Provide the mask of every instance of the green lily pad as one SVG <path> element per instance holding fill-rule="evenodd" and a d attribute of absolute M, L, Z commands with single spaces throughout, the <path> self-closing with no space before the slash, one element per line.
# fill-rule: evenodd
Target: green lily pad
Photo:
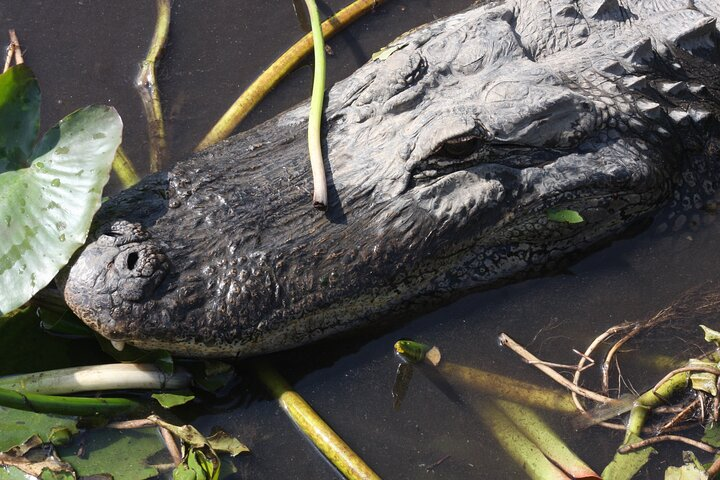
<path fill-rule="evenodd" d="M 0 173 L 25 167 L 38 133 L 40 117 L 40 91 L 37 80 L 31 70 L 25 64 L 12 67 L 0 75 Z"/>
<path fill-rule="evenodd" d="M 53 415 L 48 415 L 0 407 L 0 451 L 4 452 L 14 447 L 22 444 L 31 437 L 35 435 L 39 436 L 44 442 L 49 442 L 58 429 L 63 429 L 72 434 L 77 432 L 77 419 L 74 417 L 65 417 Z"/>
<path fill-rule="evenodd" d="M 84 243 L 92 218 L 100 205 L 102 189 L 108 180 L 113 158 L 121 140 L 122 122 L 114 108 L 103 106 L 90 106 L 68 116 L 47 133 L 34 150 L 29 168 L 0 173 L 0 221 L 4 235 L 0 248 L 0 315 L 21 305 L 52 280 L 59 270 L 67 263 L 74 251 Z"/>
<path fill-rule="evenodd" d="M 102 474 L 111 474 L 114 480 L 138 480 L 157 477 L 158 471 L 150 462 L 164 463 L 168 460 L 159 457 L 166 455 L 165 447 L 156 429 L 150 428 L 127 430 L 97 429 L 87 431 L 82 438 L 58 449 L 61 458 L 72 465 L 79 477 Z M 81 440 L 84 445 L 85 454 L 81 457 L 77 455 Z"/>
<path fill-rule="evenodd" d="M 7 480 L 28 480 L 27 474 L 21 470 L 16 467 L 12 466 L 8 467 L 4 466 L 0 468 L 0 478 Z"/>

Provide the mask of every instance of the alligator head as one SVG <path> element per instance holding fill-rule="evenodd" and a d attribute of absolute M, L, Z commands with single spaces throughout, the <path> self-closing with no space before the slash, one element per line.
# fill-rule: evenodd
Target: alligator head
<path fill-rule="evenodd" d="M 178 164 L 171 172 L 152 176 L 107 202 L 96 217 L 93 237 L 65 274 L 64 295 L 69 305 L 84 321 L 112 340 L 194 356 L 243 356 L 287 348 L 392 315 L 408 306 L 460 290 L 488 286 L 547 268 L 555 261 L 604 241 L 663 204 L 681 181 L 710 193 L 714 188 L 717 140 L 717 5 L 710 0 L 644 0 L 519 0 L 489 3 L 414 30 L 395 41 L 383 53 L 330 91 L 325 134 L 330 201 L 327 213 L 312 210 L 305 138 L 306 104 Z M 547 213 L 555 209 L 579 211 L 585 221 L 573 224 L 553 221 Z"/>

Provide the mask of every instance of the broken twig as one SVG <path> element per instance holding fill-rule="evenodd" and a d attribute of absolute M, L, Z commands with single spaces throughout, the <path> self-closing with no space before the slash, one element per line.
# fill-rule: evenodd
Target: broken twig
<path fill-rule="evenodd" d="M 149 50 L 145 59 L 141 64 L 141 68 L 136 80 L 136 85 L 143 103 L 148 123 L 148 132 L 150 144 L 150 172 L 158 172 L 161 168 L 167 154 L 167 144 L 160 98 L 156 75 L 156 64 L 166 44 L 170 26 L 171 0 L 157 0 L 157 18 L 155 30 Z"/>

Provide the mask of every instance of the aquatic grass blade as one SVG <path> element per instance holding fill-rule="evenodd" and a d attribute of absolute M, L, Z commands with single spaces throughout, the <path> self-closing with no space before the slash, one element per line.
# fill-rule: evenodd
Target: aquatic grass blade
<path fill-rule="evenodd" d="M 519 465 L 523 468 L 528 477 L 534 480 L 571 480 L 566 474 L 545 457 L 541 450 L 517 428 L 513 422 L 499 409 L 491 403 L 480 404 L 476 403 L 475 408 L 483 423 L 489 430 L 509 456 Z"/>
<path fill-rule="evenodd" d="M 69 260 L 74 251 L 84 243 L 93 217 L 100 205 L 102 190 L 108 180 L 112 161 L 121 140 L 122 122 L 115 109 L 105 106 L 91 106 L 71 114 L 48 132 L 35 148 L 29 167 L 0 174 L 0 223 L 3 233 L 3 241 L 0 245 L 0 315 L 20 306 L 51 281 L 57 273 Z"/>
<path fill-rule="evenodd" d="M 495 403 L 522 433 L 539 448 L 546 457 L 571 477 L 577 479 L 600 479 L 600 476 L 596 473 L 572 451 L 548 425 L 531 409 L 510 401 L 496 399 Z"/>

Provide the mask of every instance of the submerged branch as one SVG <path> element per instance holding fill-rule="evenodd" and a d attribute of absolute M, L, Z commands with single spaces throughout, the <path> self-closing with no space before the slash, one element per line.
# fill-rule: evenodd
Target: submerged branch
<path fill-rule="evenodd" d="M 522 357 L 528 363 L 534 366 L 554 380 L 569 390 L 588 399 L 601 403 L 613 403 L 618 401 L 616 400 L 599 394 L 595 392 L 578 386 L 558 373 L 558 372 L 544 364 L 536 357 L 504 333 L 499 336 L 501 344 L 509 348 Z"/>
<path fill-rule="evenodd" d="M 19 40 L 14 29 L 9 30 L 10 43 L 7 48 L 7 54 L 4 66 L 3 73 L 7 71 L 12 65 L 13 59 L 14 59 L 17 66 L 25 62 L 22 56 L 22 52 Z"/>
<path fill-rule="evenodd" d="M 711 445 L 685 437 L 677 435 L 662 435 L 660 436 L 652 437 L 633 443 L 624 445 L 619 448 L 618 453 L 624 454 L 638 450 L 657 443 L 668 441 L 674 441 L 684 443 L 709 453 L 717 453 L 717 449 Z"/>
<path fill-rule="evenodd" d="M 313 46 L 312 34 L 308 33 L 285 52 L 256 79 L 241 95 L 221 118 L 212 128 L 195 149 L 196 152 L 209 147 L 228 137 L 239 124 L 249 113 L 267 94 L 271 90 L 308 55 Z M 363 15 L 386 0 L 357 0 L 322 23 L 322 32 L 325 39 L 330 38 Z"/>
<path fill-rule="evenodd" d="M 150 144 L 150 172 L 156 172 L 160 170 L 167 155 L 167 144 L 161 104 L 156 75 L 156 64 L 166 43 L 170 26 L 171 0 L 157 0 L 157 9 L 158 15 L 154 33 L 150 48 L 145 59 L 141 64 L 141 69 L 136 79 L 136 85 L 143 103 L 148 123 L 148 132 Z"/>

